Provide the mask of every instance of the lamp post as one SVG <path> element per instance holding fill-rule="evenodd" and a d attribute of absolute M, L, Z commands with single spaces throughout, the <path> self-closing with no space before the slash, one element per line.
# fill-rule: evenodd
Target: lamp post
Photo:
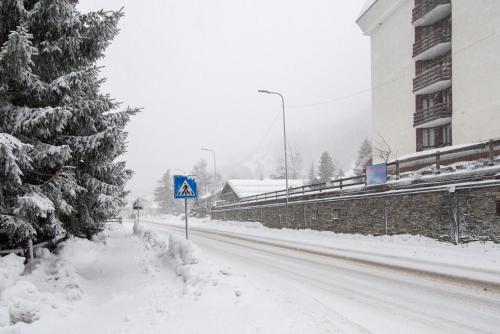
<path fill-rule="evenodd" d="M 274 92 L 266 90 L 258 90 L 259 93 L 268 94 L 279 95 L 282 101 L 283 128 L 284 142 L 284 151 L 285 171 L 286 193 L 286 197 L 285 218 L 285 224 L 288 225 L 288 211 L 289 197 L 288 174 L 287 150 L 286 128 L 285 109 L 285 104 L 283 95 L 277 92 Z"/>
<path fill-rule="evenodd" d="M 216 161 L 216 154 L 214 150 L 209 149 L 205 148 L 201 148 L 202 152 L 203 151 L 211 152 L 213 154 L 214 170 L 214 190 L 213 195 L 214 193 L 214 196 L 217 191 L 217 178 Z"/>

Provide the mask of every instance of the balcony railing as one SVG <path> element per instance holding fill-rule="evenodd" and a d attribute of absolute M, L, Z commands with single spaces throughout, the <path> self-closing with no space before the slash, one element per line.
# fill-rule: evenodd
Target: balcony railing
<path fill-rule="evenodd" d="M 414 115 L 414 127 L 424 124 L 438 119 L 451 117 L 452 113 L 452 107 L 451 103 L 439 103 L 429 108 L 418 110 Z"/>
<path fill-rule="evenodd" d="M 423 52 L 428 50 L 437 45 L 441 43 L 446 43 L 451 42 L 451 31 L 450 27 L 441 27 L 429 34 L 423 35 L 419 40 L 414 43 L 413 48 L 413 57 L 415 57 Z"/>
<path fill-rule="evenodd" d="M 424 88 L 440 81 L 444 81 L 451 80 L 452 74 L 451 60 L 448 56 L 446 59 L 439 62 L 431 67 L 426 69 L 420 73 L 414 78 L 413 82 L 414 92 L 419 91 Z"/>
<path fill-rule="evenodd" d="M 413 10 L 413 23 L 420 19 L 440 5 L 451 4 L 451 0 L 422 0 L 417 4 Z"/>

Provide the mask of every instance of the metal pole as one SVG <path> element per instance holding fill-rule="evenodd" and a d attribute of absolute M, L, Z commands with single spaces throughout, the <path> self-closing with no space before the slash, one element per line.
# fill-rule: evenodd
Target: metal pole
<path fill-rule="evenodd" d="M 456 239 L 455 241 L 457 245 L 460 243 L 460 221 L 459 202 L 459 194 L 460 193 L 456 192 L 456 210 L 457 214 L 456 225 Z"/>
<path fill-rule="evenodd" d="M 187 203 L 187 199 L 185 199 L 185 228 L 186 240 L 188 240 L 188 212 Z"/>
<path fill-rule="evenodd" d="M 266 90 L 260 90 L 257 92 L 261 93 L 279 95 L 282 101 L 283 124 L 284 146 L 285 169 L 286 192 L 286 196 L 285 219 L 285 224 L 288 225 L 288 211 L 289 197 L 288 174 L 287 148 L 286 129 L 285 106 L 284 98 L 283 95 L 277 92 L 274 92 Z"/>
<path fill-rule="evenodd" d="M 388 235 L 388 205 L 386 200 L 384 197 L 384 214 L 385 230 L 385 235 Z"/>
<path fill-rule="evenodd" d="M 283 123 L 284 143 L 284 148 L 285 170 L 286 192 L 286 197 L 285 218 L 285 223 L 288 227 L 288 213 L 289 195 L 288 176 L 288 172 L 287 151 L 287 144 L 286 129 L 285 108 L 285 104 L 284 99 L 282 95 L 278 93 L 282 100 Z"/>

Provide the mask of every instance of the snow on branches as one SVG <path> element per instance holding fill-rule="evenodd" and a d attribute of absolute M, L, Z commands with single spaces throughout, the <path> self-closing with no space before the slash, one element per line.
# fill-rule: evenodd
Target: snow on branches
<path fill-rule="evenodd" d="M 103 80 L 96 64 L 119 31 L 118 23 L 123 11 L 101 11 L 83 14 L 78 11 L 77 2 L 64 0 L 34 1 L 5 0 L 0 3 L 0 241 L 7 240 L 10 246 L 16 246 L 30 238 L 42 240 L 67 231 L 75 235 L 90 237 L 101 229 L 105 220 L 114 215 L 124 203 L 125 185 L 132 175 L 123 162 L 114 161 L 125 152 L 127 134 L 124 129 L 131 116 L 140 110 L 132 108 L 120 109 L 120 104 L 107 95 L 99 93 Z"/>

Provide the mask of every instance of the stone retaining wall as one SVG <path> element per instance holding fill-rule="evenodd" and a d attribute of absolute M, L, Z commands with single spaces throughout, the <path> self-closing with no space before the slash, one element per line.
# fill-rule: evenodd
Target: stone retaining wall
<path fill-rule="evenodd" d="M 285 223 L 285 205 L 281 203 L 211 211 L 211 218 L 219 220 L 246 221 L 255 221 L 260 222 L 269 227 L 277 228 L 286 227 L 296 229 L 310 228 L 311 229 L 341 233 L 354 233 L 378 235 L 386 234 L 386 220 L 387 222 L 387 233 L 391 235 L 400 234 L 422 235 L 433 238 L 453 240 L 456 231 L 455 216 L 459 221 L 459 233 L 462 239 L 486 239 L 500 241 L 500 214 L 497 210 L 500 193 L 500 186 L 470 189 L 462 190 L 451 194 L 447 191 L 421 193 L 405 195 L 396 195 L 389 192 L 355 199 L 334 198 L 315 202 L 289 204 L 288 213 L 288 224 Z"/>

